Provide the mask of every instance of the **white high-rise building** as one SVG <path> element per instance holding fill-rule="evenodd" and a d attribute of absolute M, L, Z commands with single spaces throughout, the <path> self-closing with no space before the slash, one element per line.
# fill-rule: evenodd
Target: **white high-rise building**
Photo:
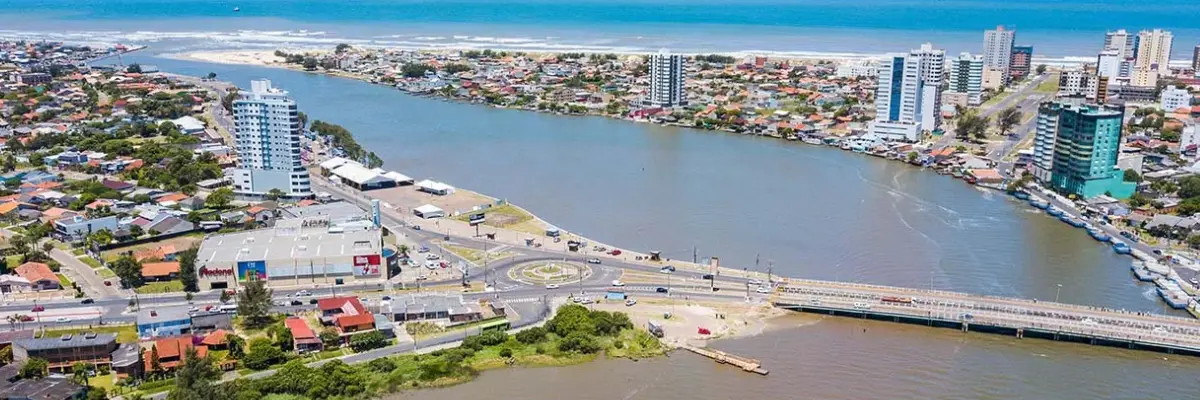
<path fill-rule="evenodd" d="M 649 60 L 650 86 L 650 92 L 646 102 L 648 106 L 669 108 L 679 106 L 687 105 L 687 97 L 684 88 L 685 77 L 684 72 L 685 65 L 683 56 L 678 54 L 670 54 L 664 49 L 658 53 L 650 55 Z"/>
<path fill-rule="evenodd" d="M 941 127 L 941 86 L 945 63 L 945 50 L 934 49 L 931 43 L 927 43 L 907 54 L 895 54 L 887 56 L 880 65 L 876 102 L 876 116 L 870 127 L 870 134 L 881 139 L 892 140 L 918 141 L 921 131 L 932 131 Z"/>
<path fill-rule="evenodd" d="M 272 87 L 270 80 L 256 80 L 251 82 L 251 91 L 240 93 L 240 97 L 232 103 L 235 123 L 235 142 L 238 155 L 238 168 L 231 170 L 236 193 L 251 196 L 262 196 L 274 189 L 281 191 L 289 198 L 306 197 L 312 195 L 309 174 L 302 164 L 301 153 L 301 129 L 296 102 L 285 91 Z"/>
<path fill-rule="evenodd" d="M 997 26 L 997 29 L 985 31 L 984 45 L 983 48 L 984 68 L 996 71 L 1002 75 L 1002 80 L 1007 83 L 1011 61 L 1016 32 L 1012 30 L 1008 30 L 1003 26 Z"/>
<path fill-rule="evenodd" d="M 1161 91 L 1160 98 L 1160 107 L 1167 112 L 1172 112 L 1181 108 L 1190 108 L 1192 96 L 1187 89 L 1182 89 L 1172 86 L 1168 86 Z"/>
<path fill-rule="evenodd" d="M 1107 32 L 1105 37 L 1104 50 L 1113 50 L 1117 51 L 1117 55 L 1120 59 L 1135 58 L 1135 44 L 1134 46 L 1135 36 L 1122 29 L 1115 31 Z"/>
<path fill-rule="evenodd" d="M 979 106 L 981 103 L 983 73 L 983 57 L 966 53 L 961 53 L 959 57 L 950 61 L 949 66 L 949 84 L 948 91 L 952 93 L 966 94 L 967 106 Z"/>
<path fill-rule="evenodd" d="M 1170 58 L 1173 38 L 1172 32 L 1159 29 L 1152 30 L 1144 30 L 1138 33 L 1137 61 L 1136 66 L 1141 69 L 1155 69 L 1166 72 Z"/>
<path fill-rule="evenodd" d="M 1107 49 L 1100 52 L 1097 58 L 1097 73 L 1100 77 L 1112 80 L 1121 76 L 1121 63 L 1123 59 L 1120 56 L 1120 51 L 1113 49 Z"/>

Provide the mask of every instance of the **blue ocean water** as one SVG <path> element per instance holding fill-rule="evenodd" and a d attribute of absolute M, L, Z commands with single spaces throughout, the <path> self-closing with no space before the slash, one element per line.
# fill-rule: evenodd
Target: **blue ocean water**
<path fill-rule="evenodd" d="M 1105 30 L 1163 28 L 1176 33 L 1176 58 L 1187 58 L 1191 47 L 1200 42 L 1200 2 L 1189 0 L 1165 0 L 1149 3 L 1132 0 L 947 0 L 941 1 L 889 0 L 615 0 L 526 0 L 510 1 L 468 0 L 375 0 L 357 1 L 309 0 L 207 1 L 185 0 L 36 0 L 0 2 L 0 35 L 35 32 L 49 36 L 80 36 L 97 40 L 108 38 L 128 42 L 215 38 L 231 47 L 264 47 L 268 44 L 313 45 L 340 41 L 368 44 L 420 47 L 506 47 L 553 50 L 644 51 L 666 46 L 681 51 L 750 51 L 788 53 L 874 53 L 905 50 L 927 40 L 951 51 L 980 51 L 983 30 L 1002 24 L 1018 30 L 1018 43 L 1033 45 L 1041 57 L 1090 56 L 1099 49 Z"/>

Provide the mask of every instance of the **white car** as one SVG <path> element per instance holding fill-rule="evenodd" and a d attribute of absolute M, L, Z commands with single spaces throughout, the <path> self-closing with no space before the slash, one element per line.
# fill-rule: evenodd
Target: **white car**
<path fill-rule="evenodd" d="M 547 289 L 558 289 L 560 285 L 556 284 L 548 284 L 544 287 Z"/>
<path fill-rule="evenodd" d="M 625 286 L 625 283 L 619 280 L 616 280 L 612 281 L 612 286 L 616 286 L 618 287 Z"/>
<path fill-rule="evenodd" d="M 311 294 L 309 291 L 305 290 L 301 290 L 297 292 L 296 291 L 295 296 L 300 297 L 310 296 Z"/>
<path fill-rule="evenodd" d="M 762 285 L 762 281 L 758 279 L 751 279 L 747 282 L 751 285 Z"/>
<path fill-rule="evenodd" d="M 761 294 L 765 294 L 772 293 L 770 289 L 764 286 L 759 286 L 756 290 L 756 292 Z"/>
<path fill-rule="evenodd" d="M 60 323 L 66 323 L 71 321 L 71 319 L 67 317 L 59 317 L 55 319 L 55 322 Z"/>
<path fill-rule="evenodd" d="M 592 264 L 601 264 L 601 260 L 598 258 L 593 258 L 595 257 L 587 259 L 587 263 Z"/>
<path fill-rule="evenodd" d="M 627 299 L 625 303 L 626 306 L 632 306 L 637 304 L 637 301 L 633 299 Z"/>
<path fill-rule="evenodd" d="M 428 260 L 425 264 L 426 268 L 433 270 L 433 269 L 437 269 L 440 265 L 439 263 L 432 260 Z"/>
<path fill-rule="evenodd" d="M 430 253 L 431 254 L 427 254 L 425 258 L 428 260 L 437 260 L 441 257 L 440 256 L 436 254 Z"/>

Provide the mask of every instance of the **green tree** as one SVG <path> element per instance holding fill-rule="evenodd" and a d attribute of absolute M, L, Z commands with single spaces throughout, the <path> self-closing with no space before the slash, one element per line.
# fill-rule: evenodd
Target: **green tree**
<path fill-rule="evenodd" d="M 290 330 L 283 321 L 281 321 L 274 325 L 272 337 L 273 336 L 275 345 L 285 352 L 294 350 L 294 339 Z"/>
<path fill-rule="evenodd" d="M 286 194 L 281 190 L 277 188 L 273 188 L 265 194 L 266 199 L 271 201 L 275 201 L 286 196 Z"/>
<path fill-rule="evenodd" d="M 27 360 L 25 365 L 20 368 L 19 376 L 24 379 L 35 379 L 45 377 L 48 372 L 48 363 L 45 359 L 37 358 L 31 358 Z"/>
<path fill-rule="evenodd" d="M 229 356 L 235 359 L 241 358 L 245 353 L 245 345 L 246 347 L 245 339 L 236 335 L 227 335 L 227 344 Z"/>
<path fill-rule="evenodd" d="M 135 63 L 130 65 L 126 68 L 126 72 L 131 73 L 141 73 L 142 71 L 140 64 Z"/>
<path fill-rule="evenodd" d="M 121 256 L 115 261 L 111 265 L 113 272 L 119 277 L 124 288 L 134 288 L 143 285 L 142 268 L 142 264 L 131 255 L 126 254 Z"/>
<path fill-rule="evenodd" d="M 244 323 L 246 327 L 251 329 L 264 327 L 271 322 L 270 314 L 271 300 L 273 295 L 273 291 L 265 287 L 265 281 L 261 280 L 252 280 L 247 282 L 243 290 L 238 293 L 238 315 L 244 318 Z"/>
<path fill-rule="evenodd" d="M 226 188 L 220 188 L 209 194 L 205 201 L 205 206 L 210 208 L 219 209 L 224 209 L 231 203 L 234 195 L 232 189 Z"/>
<path fill-rule="evenodd" d="M 346 43 L 339 43 L 335 48 L 335 52 L 338 53 L 342 53 L 352 48 L 352 46 Z"/>
<path fill-rule="evenodd" d="M 92 364 L 84 362 L 76 362 L 72 364 L 72 375 L 71 380 L 75 383 L 82 386 L 87 386 L 87 380 L 94 367 Z"/>
<path fill-rule="evenodd" d="M 1179 185 L 1178 194 L 1180 197 L 1185 199 L 1200 196 L 1200 176 L 1193 176 L 1195 175 L 1185 177 L 1179 180 Z"/>
<path fill-rule="evenodd" d="M 249 345 L 249 350 L 241 359 L 242 363 L 248 368 L 255 370 L 262 370 L 286 360 L 286 354 L 267 338 L 260 337 L 251 341 Z"/>
<path fill-rule="evenodd" d="M 195 348 L 188 348 L 185 353 L 183 363 L 175 374 L 175 385 L 168 394 L 167 400 L 211 400 L 220 398 L 221 392 L 215 384 L 220 378 L 221 373 L 213 364 L 211 359 L 199 357 Z"/>
<path fill-rule="evenodd" d="M 997 127 L 1002 135 L 1006 135 L 1015 127 L 1019 124 L 1023 116 L 1022 112 L 1020 111 L 1014 106 L 1001 110 L 998 114 L 995 122 Z"/>
<path fill-rule="evenodd" d="M 11 346 L 7 346 L 0 349 L 0 365 L 6 365 L 13 362 L 13 355 Z M 14 324 L 10 319 L 10 324 Z"/>
<path fill-rule="evenodd" d="M 335 348 L 341 346 L 342 343 L 340 335 L 331 329 L 325 329 L 318 335 L 323 344 L 324 348 Z"/>
<path fill-rule="evenodd" d="M 381 333 L 377 331 L 373 331 L 368 333 L 353 335 L 350 340 L 350 348 L 356 352 L 362 352 L 387 346 L 387 341 Z"/>
<path fill-rule="evenodd" d="M 228 112 L 232 112 L 233 102 L 239 97 L 238 90 L 235 88 L 228 91 L 222 99 L 222 107 Z"/>
<path fill-rule="evenodd" d="M 318 62 L 316 58 L 310 56 L 304 58 L 302 65 L 304 69 L 309 70 L 314 70 L 318 67 Z"/>
<path fill-rule="evenodd" d="M 571 304 L 560 307 L 555 316 L 545 324 L 547 330 L 556 334 L 561 337 L 565 337 L 572 333 L 577 332 L 588 334 L 592 334 L 596 331 L 594 323 L 591 319 L 589 311 L 583 306 L 575 304 Z"/>
<path fill-rule="evenodd" d="M 534 344 L 545 340 L 547 332 L 545 328 L 541 327 L 532 327 L 516 333 L 515 336 L 516 340 L 524 344 Z"/>
<path fill-rule="evenodd" d="M 596 353 L 600 350 L 600 346 L 595 338 L 588 334 L 581 332 L 573 332 L 562 339 L 559 343 L 559 351 L 572 352 L 586 354 Z"/>
<path fill-rule="evenodd" d="M 1035 72 L 1039 75 L 1043 74 L 1047 71 L 1047 66 L 1043 64 L 1041 64 L 1036 67 Z"/>
<path fill-rule="evenodd" d="M 1140 175 L 1134 170 L 1130 169 L 1128 170 L 1124 170 L 1123 176 L 1123 180 L 1127 182 L 1140 182 L 1142 179 Z"/>
<path fill-rule="evenodd" d="M 186 292 L 198 292 L 198 278 L 196 266 L 198 247 L 193 246 L 179 254 L 178 258 L 180 265 L 180 279 Z"/>

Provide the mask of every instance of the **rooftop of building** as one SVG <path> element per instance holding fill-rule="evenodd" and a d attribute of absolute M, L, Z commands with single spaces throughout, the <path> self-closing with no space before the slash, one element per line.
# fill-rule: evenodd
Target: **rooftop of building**
<path fill-rule="evenodd" d="M 436 313 L 443 312 L 451 314 L 461 314 L 480 311 L 478 305 L 466 303 L 461 296 L 453 295 L 427 294 L 412 294 L 393 297 L 388 303 L 387 308 L 391 314 L 404 313 Z"/>
<path fill-rule="evenodd" d="M 216 262 L 223 262 L 309 259 L 372 254 L 378 254 L 380 250 L 380 230 L 359 230 L 349 231 L 334 227 L 279 226 L 275 228 L 264 229 L 210 236 L 203 241 L 198 254 L 198 259 L 201 264 Z"/>
<path fill-rule="evenodd" d="M 29 399 L 69 399 L 76 398 L 84 391 L 84 387 L 72 382 L 65 376 L 52 376 L 39 379 L 24 379 L 10 383 L 5 380 L 0 388 L 0 398 Z"/>
<path fill-rule="evenodd" d="M 335 224 L 342 222 L 367 219 L 368 213 L 354 204 L 343 201 L 336 201 L 331 203 L 317 204 L 301 207 L 288 207 L 283 209 L 283 218 L 301 218 L 305 219 L 316 218 L 321 218 L 326 219 Z"/>
<path fill-rule="evenodd" d="M 81 333 L 79 334 L 42 338 L 22 339 L 12 342 L 16 345 L 28 350 L 44 350 L 73 348 L 111 344 L 115 344 L 116 340 L 116 334 L 112 333 Z"/>
<path fill-rule="evenodd" d="M 186 320 L 190 319 L 189 310 L 187 306 L 180 306 L 178 307 L 158 307 L 151 309 L 144 309 L 138 312 L 137 319 L 138 326 L 157 322 Z"/>

